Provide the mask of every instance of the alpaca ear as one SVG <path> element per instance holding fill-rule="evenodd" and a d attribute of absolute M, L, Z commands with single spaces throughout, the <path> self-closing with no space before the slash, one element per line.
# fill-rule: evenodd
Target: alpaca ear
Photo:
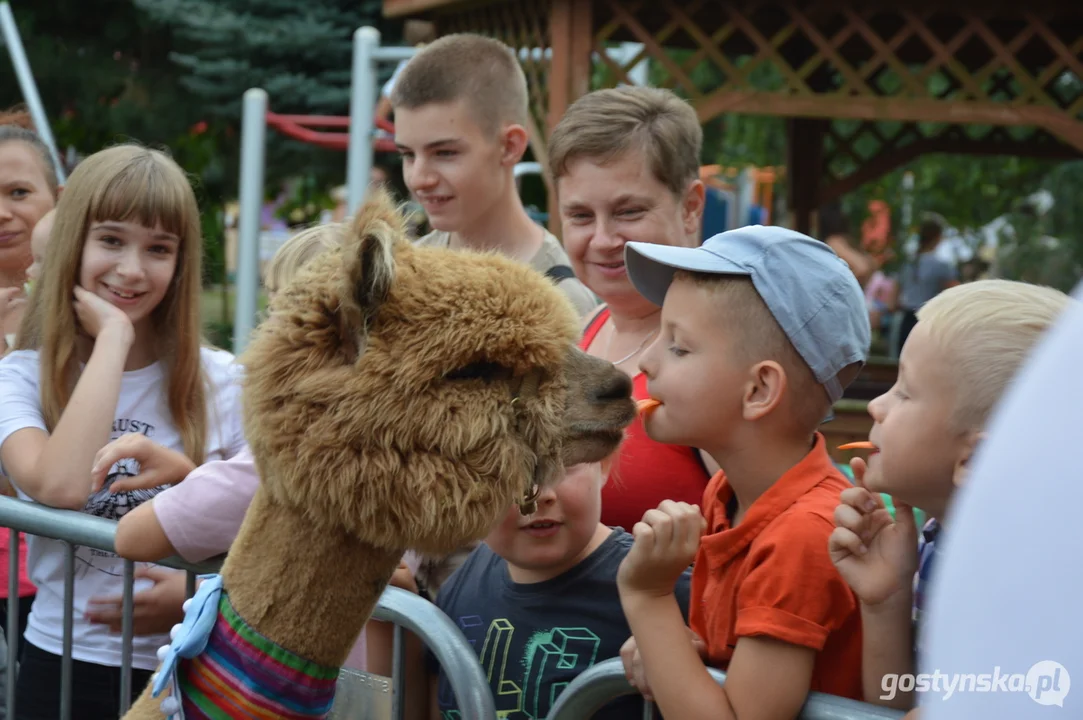
<path fill-rule="evenodd" d="M 394 262 L 391 250 L 394 238 L 384 231 L 362 236 L 358 249 L 356 265 L 352 280 L 354 291 L 354 298 L 360 308 L 365 319 L 366 327 L 389 296 L 394 269 Z"/>
<path fill-rule="evenodd" d="M 346 344 L 359 343 L 350 353 L 357 356 L 361 353 L 370 324 L 389 295 L 394 274 L 394 245 L 403 235 L 401 217 L 387 193 L 378 192 L 363 206 L 353 224 L 353 242 L 346 243 L 343 250 L 345 257 L 345 286 L 341 290 L 342 302 L 339 309 L 342 339 Z"/>

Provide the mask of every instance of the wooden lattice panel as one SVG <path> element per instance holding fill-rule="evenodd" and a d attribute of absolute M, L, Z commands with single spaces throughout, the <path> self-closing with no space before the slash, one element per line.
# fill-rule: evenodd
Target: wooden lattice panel
<path fill-rule="evenodd" d="M 689 98 L 704 121 L 726 112 L 910 123 L 959 123 L 1041 127 L 1079 150 L 1083 150 L 1083 5 L 1076 3 L 1051 4 L 1039 0 L 1007 6 L 991 2 L 855 2 L 843 0 L 765 1 L 741 0 L 596 0 L 594 46 L 608 66 L 615 82 L 627 82 L 627 72 L 640 58 L 620 66 L 602 52 L 609 43 L 625 40 L 641 42 L 656 69 L 655 80 Z"/>
<path fill-rule="evenodd" d="M 549 0 L 516 0 L 516 2 L 495 2 L 438 17 L 440 35 L 458 32 L 471 32 L 495 38 L 516 49 L 527 80 L 530 104 L 532 142 L 540 149 L 546 136 L 550 66 L 550 43 L 548 23 L 550 4 Z"/>
<path fill-rule="evenodd" d="M 1019 126 L 958 125 L 943 123 L 922 123 L 835 121 L 826 128 L 822 158 L 824 186 L 819 201 L 828 202 L 924 154 L 945 153 L 980 155 L 1010 155 L 1056 159 L 1079 158 L 1081 153 L 1045 130 Z"/>

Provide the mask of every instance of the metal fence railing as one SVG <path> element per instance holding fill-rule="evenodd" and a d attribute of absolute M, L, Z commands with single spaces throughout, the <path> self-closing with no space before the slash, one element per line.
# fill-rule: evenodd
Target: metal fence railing
<path fill-rule="evenodd" d="M 581 720 L 590 716 L 612 700 L 638 693 L 627 681 L 620 658 L 615 658 L 598 663 L 582 673 L 566 687 L 556 701 L 546 720 Z M 811 693 L 797 720 L 894 720 L 904 716 L 905 712 L 820 693 Z M 713 678 L 721 685 L 725 679 L 725 674 L 717 669 L 708 669 Z M 655 717 L 653 705 L 645 705 L 643 719 L 650 720 Z"/>
<path fill-rule="evenodd" d="M 66 549 L 60 711 L 60 720 L 70 720 L 72 713 L 72 649 L 75 570 L 74 563 L 76 545 L 115 553 L 116 522 L 75 511 L 51 508 L 35 503 L 0 495 L 0 528 L 10 528 L 8 608 L 5 630 L 8 646 L 6 713 L 9 719 L 15 718 L 15 683 L 19 643 L 18 620 L 19 532 L 62 541 Z M 373 619 L 395 623 L 393 670 L 390 717 L 401 720 L 404 709 L 399 699 L 403 697 L 405 673 L 404 633 L 407 629 L 420 637 L 443 667 L 465 718 L 495 719 L 495 707 L 481 666 L 474 651 L 451 620 L 435 610 L 430 603 L 410 593 L 394 588 L 387 588 L 373 614 Z M 386 720 L 387 714 L 369 715 L 371 699 L 386 692 L 382 685 L 387 680 L 370 674 L 345 670 L 340 674 L 333 717 L 354 720 L 365 718 Z M 133 600 L 134 562 L 126 560 L 124 574 L 120 700 L 121 713 L 126 712 L 130 704 L 133 637 Z M 188 563 L 176 557 L 155 563 L 188 572 L 188 596 L 193 596 L 197 574 L 218 572 L 222 558 L 198 564 Z"/>
<path fill-rule="evenodd" d="M 18 631 L 19 532 L 62 541 L 65 545 L 65 581 L 63 619 L 63 650 L 61 671 L 60 719 L 67 720 L 71 718 L 72 652 L 75 546 L 82 546 L 115 553 L 116 522 L 75 511 L 51 508 L 31 502 L 0 495 L 0 526 L 12 529 L 9 549 L 8 608 L 5 630 L 8 651 L 6 674 L 6 712 L 9 719 L 15 718 L 15 680 L 20 639 Z M 131 694 L 131 680 L 134 561 L 124 561 L 124 574 L 120 705 L 123 713 L 128 707 Z M 157 564 L 188 571 L 188 597 L 194 593 L 196 574 L 217 571 L 219 562 L 192 564 L 176 558 L 170 558 Z"/>
<path fill-rule="evenodd" d="M 397 588 L 387 588 L 374 611 L 373 619 L 394 624 L 392 678 L 344 669 L 340 675 L 332 717 L 336 720 L 400 720 L 404 717 L 405 677 L 405 631 L 416 634 L 434 655 L 449 680 L 462 720 L 496 720 L 495 704 L 487 680 L 476 653 L 453 622 L 426 600 Z M 8 648 L 6 717 L 15 718 L 15 679 L 19 643 L 18 622 L 19 532 L 62 541 L 66 549 L 60 720 L 70 720 L 72 709 L 72 645 L 75 549 L 78 545 L 115 553 L 116 522 L 74 511 L 56 509 L 0 495 L 0 528 L 10 528 L 8 610 L 6 625 Z M 561 692 L 546 720 L 584 720 L 612 700 L 637 693 L 626 680 L 619 658 L 600 662 L 580 675 Z M 811 693 L 799 720 L 894 720 L 905 713 L 828 695 Z M 126 712 L 131 694 L 131 670 L 133 635 L 133 594 L 134 562 L 125 560 L 124 573 L 120 707 Z M 196 574 L 217 572 L 222 558 L 195 565 L 172 557 L 157 564 L 188 571 L 188 596 L 194 594 Z M 654 706 L 646 705 L 643 720 L 654 718 Z M 720 684 L 726 679 L 722 671 L 709 671 Z"/>
<path fill-rule="evenodd" d="M 449 617 L 436 609 L 431 603 L 412 593 L 390 586 L 385 590 L 372 616 L 374 620 L 394 623 L 392 690 L 392 718 L 400 720 L 404 717 L 405 679 L 405 631 L 409 630 L 419 637 L 433 654 L 447 677 L 463 720 L 473 719 L 486 720 L 496 717 L 495 704 L 488 681 L 476 652 Z"/>

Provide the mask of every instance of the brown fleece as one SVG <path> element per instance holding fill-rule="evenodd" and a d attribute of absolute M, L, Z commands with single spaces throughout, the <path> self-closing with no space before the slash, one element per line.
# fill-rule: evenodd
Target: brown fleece
<path fill-rule="evenodd" d="M 504 513 L 534 487 L 560 477 L 562 464 L 598 461 L 614 451 L 635 414 L 629 379 L 613 366 L 574 349 L 578 324 L 569 302 L 546 278 L 524 265 L 501 256 L 414 247 L 407 241 L 401 215 L 382 192 L 366 204 L 354 223 L 353 240 L 313 261 L 275 300 L 244 356 L 246 431 L 262 482 L 223 568 L 223 583 L 238 614 L 253 628 L 287 650 L 326 666 L 341 666 L 406 549 L 441 555 L 484 537 Z M 163 720 L 147 689 L 125 720 Z"/>

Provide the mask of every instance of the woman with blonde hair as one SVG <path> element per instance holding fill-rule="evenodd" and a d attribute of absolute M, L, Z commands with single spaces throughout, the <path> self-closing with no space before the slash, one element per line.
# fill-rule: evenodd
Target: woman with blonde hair
<path fill-rule="evenodd" d="M 647 377 L 637 368 L 641 353 L 658 338 L 661 327 L 660 308 L 643 298 L 630 283 L 624 263 L 624 245 L 630 241 L 693 247 L 699 245 L 705 189 L 699 175 L 702 130 L 693 108 L 669 90 L 642 87 L 623 87 L 592 92 L 575 101 L 553 131 L 549 144 L 549 162 L 558 194 L 564 247 L 578 279 L 606 304 L 587 321 L 580 347 L 589 354 L 609 360 L 633 379 L 635 399 L 647 399 Z M 631 425 L 602 493 L 602 523 L 630 529 L 665 498 L 697 505 L 717 464 L 697 449 L 659 443 L 648 437 L 640 420 Z"/>
<path fill-rule="evenodd" d="M 73 172 L 58 203 L 48 252 L 13 352 L 0 362 L 0 471 L 10 479 L 21 498 L 116 520 L 164 488 L 125 490 L 123 479 L 139 473 L 138 463 L 125 457 L 110 465 L 100 483 L 92 480 L 96 453 L 111 440 L 129 432 L 142 434 L 166 451 L 199 464 L 208 459 L 231 457 L 244 446 L 238 368 L 230 354 L 202 346 L 199 306 L 202 244 L 198 207 L 186 174 L 165 154 L 135 145 L 120 145 L 89 156 Z M 124 563 L 116 554 L 79 547 L 75 549 L 72 706 L 75 719 L 117 717 L 122 637 L 86 619 L 96 597 L 123 592 Z M 38 587 L 28 623 L 16 691 L 18 717 L 33 720 L 58 717 L 62 658 L 66 544 L 58 540 L 29 538 L 29 574 Z M 156 648 L 168 641 L 165 632 L 180 616 L 180 608 L 164 602 L 161 582 L 183 582 L 183 574 L 143 568 L 138 573 L 152 579 L 156 586 L 135 596 L 135 633 L 133 649 L 133 698 L 157 665 Z"/>

